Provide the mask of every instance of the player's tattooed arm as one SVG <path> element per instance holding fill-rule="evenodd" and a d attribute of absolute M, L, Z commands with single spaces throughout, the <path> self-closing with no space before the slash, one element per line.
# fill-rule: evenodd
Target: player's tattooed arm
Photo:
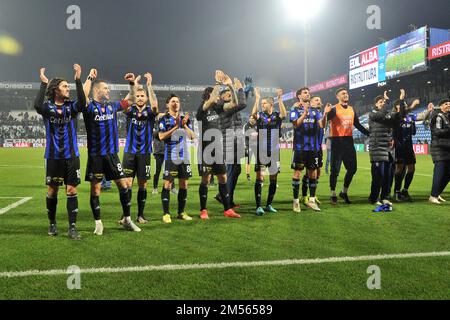
<path fill-rule="evenodd" d="M 40 71 L 40 76 L 41 84 L 40 89 L 34 103 L 34 107 L 36 111 L 38 114 L 42 114 L 44 101 L 45 97 L 45 93 L 47 89 L 47 86 L 49 81 L 45 74 L 45 72 L 46 68 L 41 68 Z"/>
<path fill-rule="evenodd" d="M 89 101 L 89 97 L 92 86 L 92 82 L 97 78 L 97 69 L 91 69 L 89 75 L 87 79 L 84 83 L 83 86 L 84 94 L 85 92 L 86 101 Z"/>
<path fill-rule="evenodd" d="M 157 114 L 158 112 L 158 104 L 157 97 L 155 93 L 153 88 L 152 83 L 153 78 L 151 73 L 149 72 L 148 72 L 144 74 L 144 76 L 146 79 L 146 84 L 149 96 L 149 99 L 150 103 L 153 113 Z"/>
<path fill-rule="evenodd" d="M 130 107 L 135 103 L 135 99 L 136 91 L 138 86 L 137 84 L 141 78 L 140 76 L 136 77 L 133 73 L 127 73 L 124 77 L 125 80 L 129 81 L 130 87 L 129 92 L 127 95 L 123 100 L 124 101 L 126 106 L 125 110 L 129 110 Z"/>
<path fill-rule="evenodd" d="M 257 120 L 259 116 L 258 114 L 259 110 L 259 107 L 261 95 L 261 91 L 259 87 L 255 87 L 255 91 L 254 89 L 255 95 L 255 102 L 252 111 L 251 115 L 254 120 Z"/>
<path fill-rule="evenodd" d="M 81 82 L 81 66 L 78 64 L 74 64 L 73 67 L 75 72 L 75 76 L 74 77 L 76 86 L 77 98 L 77 103 L 80 108 L 80 110 L 86 107 L 87 103 L 86 95 L 85 95 L 82 83 Z"/>
<path fill-rule="evenodd" d="M 283 94 L 283 90 L 281 88 L 277 90 L 277 94 L 279 105 L 280 113 L 280 117 L 283 121 L 287 116 L 286 106 L 285 108 L 285 106 L 282 98 Z"/>

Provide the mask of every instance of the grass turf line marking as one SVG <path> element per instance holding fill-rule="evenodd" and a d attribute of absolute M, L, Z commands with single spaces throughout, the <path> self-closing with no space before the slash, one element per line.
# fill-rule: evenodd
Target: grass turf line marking
<path fill-rule="evenodd" d="M 414 253 L 400 254 L 392 254 L 374 255 L 350 257 L 334 257 L 328 258 L 306 259 L 283 260 L 244 262 L 232 262 L 197 264 L 161 265 L 152 265 L 131 267 L 113 268 L 95 268 L 81 269 L 81 273 L 87 274 L 110 273 L 140 272 L 153 271 L 167 271 L 190 270 L 218 269 L 252 267 L 275 266 L 305 265 L 329 263 L 354 262 L 365 261 L 387 260 L 436 257 L 450 257 L 450 251 L 444 251 L 442 252 Z M 33 270 L 9 272 L 0 272 L 0 278 L 14 278 L 36 276 L 53 276 L 66 275 L 68 270 L 60 269 L 52 270 Z"/>
<path fill-rule="evenodd" d="M 33 198 L 31 197 L 1 197 L 1 199 L 18 199 L 18 198 L 22 199 L 6 207 L 0 209 L 0 215 L 2 215 L 9 211 L 10 210 L 15 208 L 27 202 Z"/>

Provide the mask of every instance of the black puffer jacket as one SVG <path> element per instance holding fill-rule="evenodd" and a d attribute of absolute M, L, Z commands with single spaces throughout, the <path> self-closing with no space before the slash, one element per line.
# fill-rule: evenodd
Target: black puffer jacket
<path fill-rule="evenodd" d="M 441 111 L 437 111 L 432 115 L 431 124 L 432 141 L 431 146 L 431 153 L 433 162 L 446 161 L 450 161 L 450 115 Z"/>
<path fill-rule="evenodd" d="M 369 128 L 370 132 L 369 141 L 369 150 L 371 162 L 388 162 L 389 160 L 390 143 L 392 135 L 392 130 L 396 117 L 397 119 L 398 114 L 394 112 L 390 112 L 387 107 L 380 110 L 374 108 L 369 115 Z"/>

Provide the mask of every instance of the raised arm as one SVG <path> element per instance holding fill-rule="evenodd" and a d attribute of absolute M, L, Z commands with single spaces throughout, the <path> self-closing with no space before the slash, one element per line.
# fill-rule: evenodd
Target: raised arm
<path fill-rule="evenodd" d="M 156 114 L 158 113 L 158 103 L 157 98 L 152 86 L 152 75 L 150 72 L 146 72 L 144 76 L 145 77 L 147 81 L 146 83 L 148 91 L 150 104 L 153 112 Z"/>
<path fill-rule="evenodd" d="M 76 86 L 77 98 L 77 102 L 78 110 L 82 111 L 81 110 L 86 107 L 87 103 L 86 95 L 85 95 L 81 81 L 81 66 L 78 64 L 74 64 L 73 68 L 74 66 L 75 75 L 74 77 Z"/>
<path fill-rule="evenodd" d="M 434 105 L 433 103 L 429 103 L 427 108 L 428 109 L 421 113 L 420 113 L 416 116 L 416 120 L 419 121 L 424 121 L 428 120 L 431 114 L 434 110 Z"/>
<path fill-rule="evenodd" d="M 127 111 L 135 102 L 135 98 L 136 92 L 140 78 L 142 78 L 140 76 L 136 77 L 133 73 L 127 73 L 124 77 L 125 80 L 129 81 L 130 89 L 129 87 L 129 92 L 126 97 L 122 100 L 121 105 L 124 111 Z"/>
<path fill-rule="evenodd" d="M 34 108 L 38 114 L 42 114 L 44 108 L 43 103 L 44 105 L 45 94 L 47 87 L 49 81 L 45 74 L 45 68 L 41 68 L 40 71 L 40 78 L 41 82 L 40 89 L 34 103 Z"/>
<path fill-rule="evenodd" d="M 277 92 L 279 105 L 280 115 L 281 120 L 284 120 L 287 116 L 287 112 L 282 98 L 283 94 L 283 93 L 282 89 L 278 89 Z"/>
<path fill-rule="evenodd" d="M 407 111 L 411 111 L 415 109 L 416 107 L 420 105 L 420 101 L 419 99 L 415 99 L 412 103 L 407 109 Z"/>
<path fill-rule="evenodd" d="M 253 119 L 257 120 L 259 116 L 258 114 L 260 101 L 260 89 L 259 87 L 255 87 L 255 102 L 252 111 L 251 115 L 253 118 Z"/>
<path fill-rule="evenodd" d="M 83 85 L 83 89 L 85 94 L 86 101 L 89 101 L 89 97 L 92 86 L 92 81 L 96 79 L 97 77 L 97 70 L 95 69 L 91 69 L 89 75 L 87 79 L 84 83 Z"/>

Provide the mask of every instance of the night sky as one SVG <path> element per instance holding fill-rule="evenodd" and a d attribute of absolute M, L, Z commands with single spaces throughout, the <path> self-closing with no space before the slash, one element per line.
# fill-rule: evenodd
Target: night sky
<path fill-rule="evenodd" d="M 38 68 L 46 65 L 50 77 L 59 76 L 69 78 L 73 76 L 71 66 L 75 61 L 83 66 L 85 76 L 91 66 L 99 69 L 99 77 L 115 82 L 122 82 L 122 75 L 128 71 L 142 74 L 147 70 L 153 73 L 156 84 L 207 84 L 212 82 L 215 69 L 220 68 L 231 75 L 243 78 L 251 74 L 258 86 L 280 86 L 287 89 L 303 86 L 304 29 L 300 19 L 308 12 L 299 12 L 299 22 L 288 18 L 286 4 L 281 0 L 177 0 L 151 1 L 135 0 L 129 1 L 41 0 L 37 1 L 21 0 L 0 0 L 0 33 L 15 38 L 23 47 L 22 54 L 15 56 L 0 55 L 0 81 L 39 81 Z M 324 0 L 324 6 L 316 17 L 311 19 L 311 29 L 308 48 L 309 56 L 309 84 L 327 80 L 333 76 L 348 73 L 348 56 L 381 43 L 380 37 L 388 40 L 411 30 L 410 23 L 419 27 L 426 25 L 439 28 L 450 29 L 450 0 L 420 0 Z M 81 30 L 69 31 L 66 27 L 66 8 L 73 3 L 81 7 Z M 366 23 L 368 16 L 366 10 L 369 5 L 381 6 L 382 30 L 367 30 Z"/>

